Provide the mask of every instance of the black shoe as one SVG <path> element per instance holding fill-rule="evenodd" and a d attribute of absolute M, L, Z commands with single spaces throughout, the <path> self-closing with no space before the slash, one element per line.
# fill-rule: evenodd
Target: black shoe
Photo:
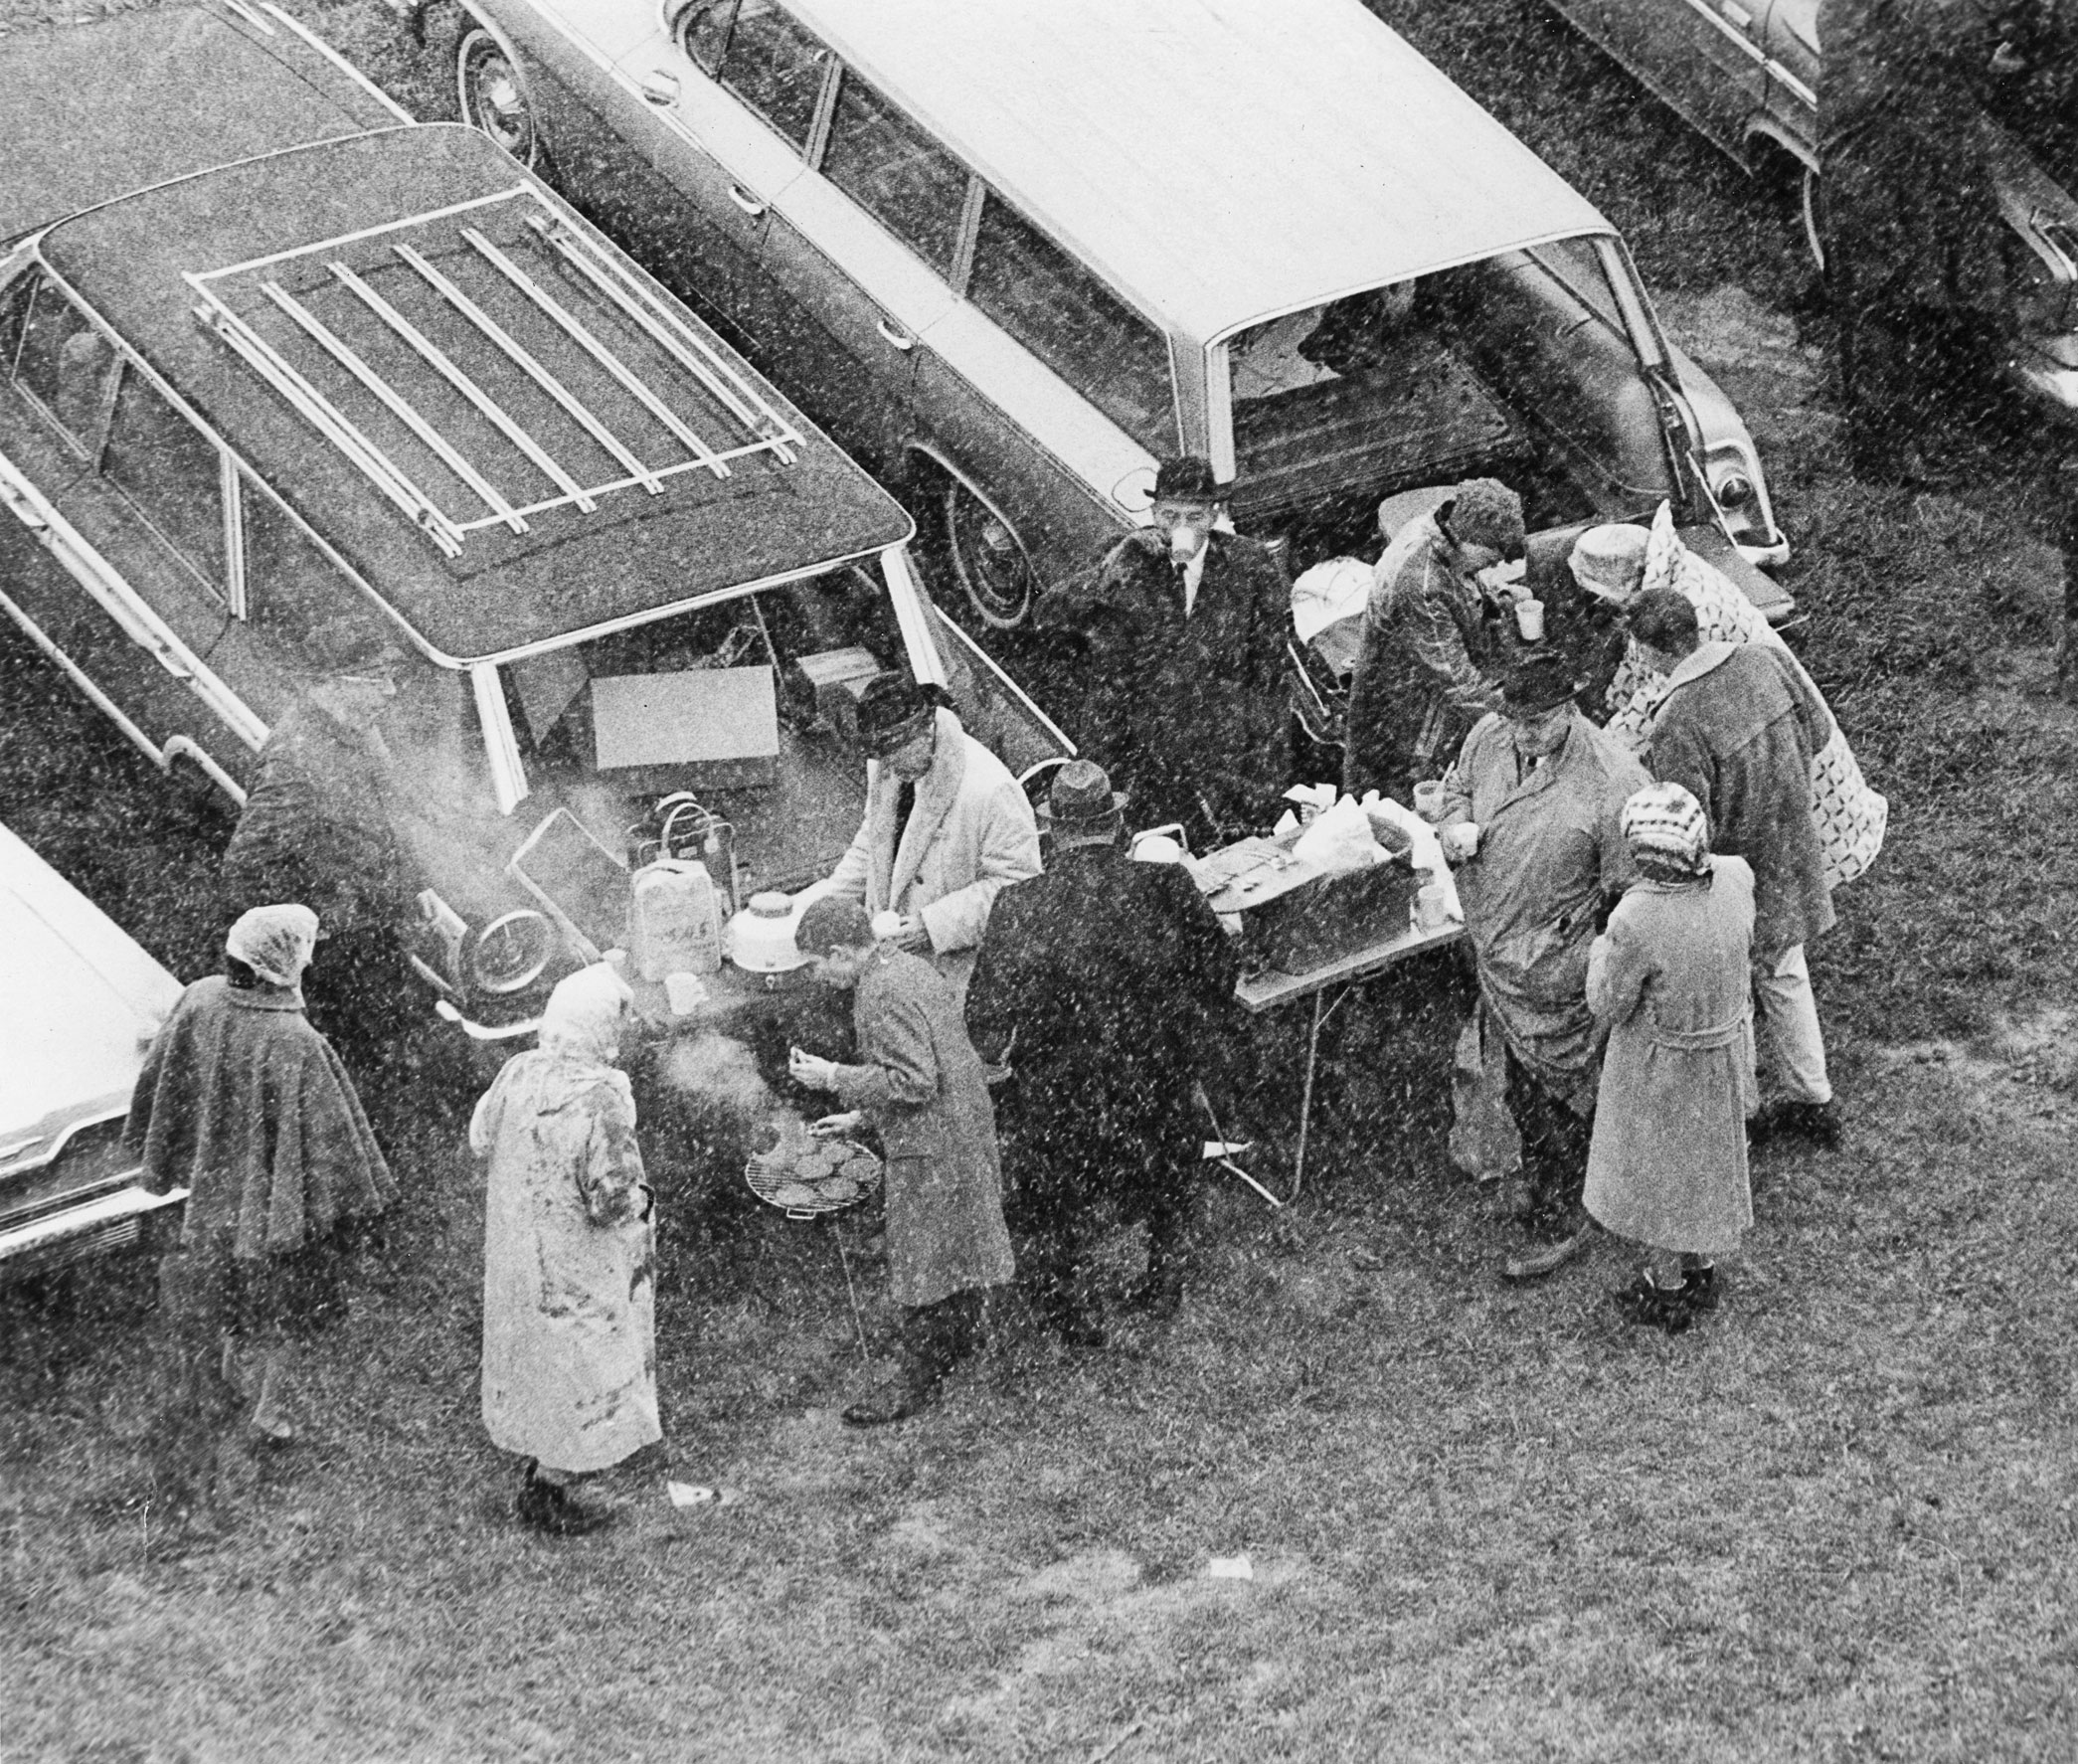
<path fill-rule="evenodd" d="M 604 1528 L 613 1522 L 614 1510 L 609 1504 L 574 1490 L 539 1480 L 535 1467 L 529 1466 L 523 1486 L 515 1500 L 515 1513 L 521 1523 L 552 1536 L 584 1535 Z"/>
<path fill-rule="evenodd" d="M 1714 1312 L 1719 1302 L 1714 1265 L 1686 1268 L 1680 1295 L 1681 1300 L 1692 1312 Z"/>
<path fill-rule="evenodd" d="M 1158 1273 L 1150 1270 L 1127 1294 L 1125 1301 L 1126 1308 L 1157 1320 L 1173 1319 L 1180 1310 L 1183 1293 L 1183 1283 L 1180 1271 L 1167 1270 Z"/>
<path fill-rule="evenodd" d="M 1830 1150 L 1838 1147 L 1843 1130 L 1834 1101 L 1820 1102 L 1788 1102 L 1777 1105 L 1773 1111 L 1770 1132 L 1772 1137 L 1788 1136 L 1802 1138 L 1819 1149 Z"/>
<path fill-rule="evenodd" d="M 1613 1300 L 1628 1322 L 1641 1326 L 1655 1326 L 1670 1334 L 1683 1332 L 1690 1326 L 1694 1315 L 1685 1298 L 1686 1288 L 1664 1289 L 1654 1283 L 1647 1272 L 1642 1270 L 1630 1286 L 1612 1293 Z"/>

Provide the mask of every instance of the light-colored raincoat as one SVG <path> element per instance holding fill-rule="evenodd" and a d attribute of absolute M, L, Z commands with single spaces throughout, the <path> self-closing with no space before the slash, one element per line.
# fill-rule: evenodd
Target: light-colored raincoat
<path fill-rule="evenodd" d="M 1584 1116 L 1593 1112 L 1597 1074 L 1596 1035 L 1586 998 L 1587 964 L 1603 899 L 1628 883 L 1637 872 L 1619 825 L 1625 799 L 1650 782 L 1639 762 L 1576 711 L 1563 746 L 1531 767 L 1519 762 L 1508 720 L 1489 714 L 1473 729 L 1446 778 L 1444 825 L 1472 820 L 1481 829 L 1477 853 L 1454 872 L 1484 999 L 1509 1046 L 1546 1089 Z"/>
<path fill-rule="evenodd" d="M 1002 1212 L 994 1116 L 981 1061 L 969 1042 L 952 986 L 922 960 L 882 946 L 858 980 L 853 1010 L 860 1063 L 836 1067 L 834 1089 L 846 1109 L 862 1109 L 881 1135 L 885 1153 L 886 1246 L 891 1297 L 905 1307 L 929 1306 L 961 1291 L 1007 1282 L 1015 1271 Z"/>
<path fill-rule="evenodd" d="M 653 1324 L 654 1238 L 628 1079 L 611 1065 L 623 982 L 602 964 L 559 983 L 544 1016 L 540 1048 L 513 1056 L 477 1106 L 470 1127 L 471 1148 L 488 1159 L 481 1412 L 494 1444 L 560 1471 L 605 1470 L 661 1437 L 655 1382 Z"/>
<path fill-rule="evenodd" d="M 1752 1218 L 1744 1119 L 1758 1103 L 1748 976 L 1755 909 L 1753 872 L 1738 856 L 1716 856 L 1708 884 L 1672 885 L 1644 880 L 1629 891 L 1591 951 L 1587 998 L 1598 1022 L 1608 1029 L 1585 1192 L 1588 1211 L 1613 1233 L 1662 1250 L 1713 1253 L 1733 1250 Z"/>

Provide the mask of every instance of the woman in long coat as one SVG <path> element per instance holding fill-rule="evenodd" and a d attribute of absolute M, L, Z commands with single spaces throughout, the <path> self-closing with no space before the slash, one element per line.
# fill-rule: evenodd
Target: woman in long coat
<path fill-rule="evenodd" d="M 315 948 L 320 923 L 309 907 L 285 904 L 257 907 L 237 920 L 226 940 L 225 972 L 190 984 L 153 1043 L 135 1085 L 125 1130 L 125 1145 L 141 1158 L 144 1186 L 157 1193 L 188 1189 L 179 1244 L 160 1263 L 162 1314 L 167 1321 L 165 1413 L 157 1431 L 158 1475 L 182 1502 L 204 1511 L 212 1502 L 221 1432 L 243 1397 L 253 1401 L 247 1428 L 263 1441 L 282 1445 L 293 1437 L 286 1391 L 292 1346 L 336 1314 L 343 1298 L 340 1227 L 383 1211 L 398 1191 L 343 1064 L 305 1015 L 300 983 Z"/>
<path fill-rule="evenodd" d="M 844 1420 L 863 1427 L 903 1419 L 935 1399 L 945 1376 L 976 1343 L 983 1290 L 1010 1280 L 1015 1268 L 1002 1211 L 995 1123 L 982 1063 L 969 1041 L 952 986 L 924 961 L 874 940 L 869 919 L 858 903 L 826 896 L 804 910 L 796 936 L 797 948 L 816 959 L 818 980 L 853 989 L 858 1064 L 841 1065 L 794 1050 L 789 1069 L 798 1083 L 835 1093 L 847 1110 L 815 1124 L 821 1132 L 843 1131 L 866 1122 L 879 1130 L 886 1157 L 886 1238 L 891 1297 L 907 1310 L 903 1337 L 903 1378 L 894 1392 L 848 1407 Z"/>
<path fill-rule="evenodd" d="M 477 1106 L 470 1127 L 470 1148 L 488 1159 L 481 1413 L 493 1443 L 527 1460 L 515 1508 L 523 1523 L 560 1535 L 592 1530 L 611 1521 L 612 1508 L 577 1487 L 582 1476 L 609 1468 L 661 1437 L 654 1369 L 652 1198 L 634 1137 L 635 1112 L 627 1077 L 614 1066 L 629 989 L 613 969 L 601 963 L 563 979 L 551 994 L 541 1022 L 538 1048 L 512 1057 Z"/>
<path fill-rule="evenodd" d="M 1608 1030 L 1585 1191 L 1586 1208 L 1608 1230 L 1649 1247 L 1652 1262 L 1619 1300 L 1632 1320 L 1677 1331 L 1715 1302 L 1714 1256 L 1735 1250 L 1752 1217 L 1744 1122 L 1757 1104 L 1748 972 L 1754 921 L 1753 872 L 1741 858 L 1709 855 L 1706 818 L 1694 795 L 1678 785 L 1659 783 L 1634 794 L 1625 803 L 1621 825 L 1640 872 L 1591 950 L 1587 996 L 1596 1020 Z"/>

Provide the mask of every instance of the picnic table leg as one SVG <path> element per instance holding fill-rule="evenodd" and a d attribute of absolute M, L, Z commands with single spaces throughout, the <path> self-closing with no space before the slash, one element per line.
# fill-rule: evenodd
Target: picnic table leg
<path fill-rule="evenodd" d="M 833 1217 L 828 1220 L 829 1230 L 836 1247 L 847 1288 L 847 1294 L 854 1323 L 862 1363 L 870 1363 L 870 1357 L 863 1328 L 863 1323 L 856 1297 L 855 1287 L 842 1241 L 841 1229 Z"/>
<path fill-rule="evenodd" d="M 1309 1132 L 1309 1122 L 1315 1086 L 1318 1045 L 1325 1021 L 1353 989 L 1356 982 L 1352 980 L 1335 992 L 1330 1002 L 1325 986 L 1313 994 L 1313 1013 L 1308 1038 L 1292 1197 L 1296 1201 L 1302 1188 Z"/>

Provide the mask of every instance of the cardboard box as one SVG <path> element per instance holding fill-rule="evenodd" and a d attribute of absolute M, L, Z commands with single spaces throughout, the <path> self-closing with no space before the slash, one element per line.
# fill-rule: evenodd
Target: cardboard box
<path fill-rule="evenodd" d="M 1209 854 L 1198 867 L 1200 884 L 1216 911 L 1242 917 L 1242 962 L 1249 970 L 1303 974 L 1410 932 L 1412 903 L 1424 877 L 1401 855 L 1361 870 L 1327 874 L 1310 862 L 1295 858 L 1287 844 L 1257 837 Z"/>
<path fill-rule="evenodd" d="M 855 737 L 858 699 L 866 684 L 884 670 L 878 659 L 865 647 L 854 646 L 799 656 L 794 664 L 806 683 L 817 716 L 829 729 L 847 742 Z"/>
<path fill-rule="evenodd" d="M 601 772 L 643 772 L 645 788 L 678 788 L 699 792 L 768 787 L 778 782 L 779 744 L 774 669 L 760 666 L 594 678 L 591 685 L 596 765 Z"/>

